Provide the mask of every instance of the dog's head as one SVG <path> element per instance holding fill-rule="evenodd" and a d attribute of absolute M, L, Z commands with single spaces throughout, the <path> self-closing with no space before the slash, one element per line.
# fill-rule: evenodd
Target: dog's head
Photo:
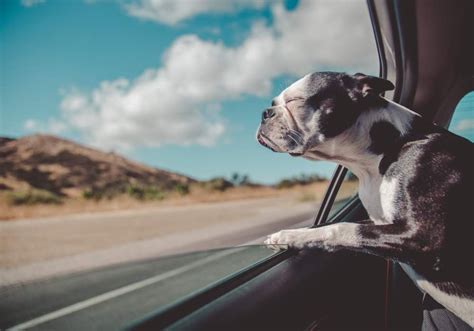
<path fill-rule="evenodd" d="M 360 114 L 365 110 L 375 106 L 381 99 L 377 96 L 384 91 L 393 89 L 394 85 L 387 80 L 362 74 L 349 75 L 344 73 L 326 72 L 318 72 L 305 76 L 291 85 L 272 101 L 272 105 L 263 112 L 260 126 L 257 132 L 257 140 L 264 146 L 276 152 L 284 152 L 294 155 L 302 155 L 307 151 L 315 148 L 342 133 L 353 125 Z"/>

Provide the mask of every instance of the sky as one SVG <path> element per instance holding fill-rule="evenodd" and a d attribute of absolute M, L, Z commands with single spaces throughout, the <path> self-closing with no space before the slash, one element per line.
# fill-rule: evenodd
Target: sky
<path fill-rule="evenodd" d="M 292 82 L 306 73 L 325 70 L 355 72 L 378 75 L 378 63 L 376 50 L 365 1 L 321 0 L 236 0 L 232 1 L 212 0 L 1 0 L 0 5 L 0 135 L 18 137 L 39 132 L 59 135 L 107 151 L 114 151 L 146 164 L 181 173 L 200 179 L 231 175 L 235 172 L 249 175 L 252 180 L 265 183 L 273 183 L 283 178 L 306 173 L 317 173 L 328 176 L 332 173 L 335 164 L 309 161 L 271 152 L 256 143 L 255 134 L 263 110 L 270 105 L 271 99 Z M 467 107 L 464 114 L 452 123 L 471 135 L 474 129 L 469 116 L 471 108 Z"/>

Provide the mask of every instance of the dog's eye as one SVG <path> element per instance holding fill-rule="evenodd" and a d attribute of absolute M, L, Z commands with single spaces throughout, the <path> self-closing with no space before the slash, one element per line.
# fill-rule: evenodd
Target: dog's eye
<path fill-rule="evenodd" d="M 296 97 L 298 98 L 293 98 L 286 101 L 286 104 L 288 104 L 295 101 L 300 101 L 304 99 L 305 98 Z"/>

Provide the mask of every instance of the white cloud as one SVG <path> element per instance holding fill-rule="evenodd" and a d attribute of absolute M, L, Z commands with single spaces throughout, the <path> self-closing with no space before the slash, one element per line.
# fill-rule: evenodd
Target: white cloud
<path fill-rule="evenodd" d="M 474 130 L 474 119 L 463 119 L 458 122 L 454 128 L 455 131 L 467 131 Z"/>
<path fill-rule="evenodd" d="M 36 120 L 32 119 L 27 119 L 29 120 L 26 120 L 23 126 L 25 130 L 30 131 L 34 131 L 38 129 L 39 125 L 39 124 Z"/>
<path fill-rule="evenodd" d="M 178 38 L 164 54 L 161 68 L 144 70 L 139 77 L 132 81 L 123 78 L 103 82 L 89 94 L 74 89 L 65 93 L 61 106 L 63 123 L 71 129 L 78 130 L 90 144 L 108 148 L 131 148 L 135 146 L 159 146 L 165 144 L 187 145 L 191 144 L 212 145 L 224 134 L 226 124 L 219 115 L 219 105 L 224 101 L 236 99 L 244 95 L 269 96 L 273 79 L 282 75 L 300 76 L 312 71 L 325 70 L 340 70 L 363 71 L 374 74 L 378 65 L 369 19 L 364 1 L 327 1 L 305 0 L 293 11 L 288 11 L 281 5 L 276 5 L 272 8 L 274 17 L 273 25 L 269 26 L 261 22 L 256 22 L 247 38 L 238 47 L 228 47 L 221 43 L 202 40 L 197 35 L 186 35 Z"/>
<path fill-rule="evenodd" d="M 27 7 L 32 7 L 46 2 L 46 0 L 21 0 L 20 2 L 22 6 Z"/>
<path fill-rule="evenodd" d="M 170 25 L 174 25 L 186 19 L 200 14 L 213 12 L 215 13 L 232 12 L 244 8 L 254 8 L 258 9 L 262 7 L 271 0 L 234 0 L 230 1 L 216 0 L 133 0 L 123 6 L 129 15 L 137 17 L 144 20 L 149 20 Z"/>
<path fill-rule="evenodd" d="M 174 81 L 168 81 L 160 70 L 149 70 L 133 82 L 123 79 L 103 83 L 89 95 L 76 91 L 69 92 L 62 101 L 61 106 L 63 113 L 63 118 L 71 127 L 79 130 L 90 144 L 106 148 L 115 148 L 128 149 L 137 145 L 146 146 L 159 146 L 165 144 L 176 144 L 183 145 L 198 144 L 207 146 L 214 144 L 216 140 L 224 132 L 224 124 L 212 110 L 198 109 L 196 101 L 191 98 L 187 98 L 177 90 L 174 94 Z"/>
<path fill-rule="evenodd" d="M 67 126 L 63 121 L 52 118 L 53 119 L 49 119 L 47 127 L 47 132 L 54 134 L 60 134 L 67 130 L 68 127 Z"/>
<path fill-rule="evenodd" d="M 38 132 L 54 134 L 59 134 L 63 132 L 68 129 L 68 124 L 64 121 L 53 118 L 50 118 L 46 123 L 40 122 L 34 119 L 28 119 L 24 122 L 23 127 L 25 131 L 33 133 Z"/>

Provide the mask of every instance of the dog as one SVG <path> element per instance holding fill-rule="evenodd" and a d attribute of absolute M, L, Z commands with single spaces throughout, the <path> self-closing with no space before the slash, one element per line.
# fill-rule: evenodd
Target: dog
<path fill-rule="evenodd" d="M 383 92 L 394 89 L 394 85 L 388 80 L 358 73 L 354 75 L 332 72 L 318 72 L 304 76 L 273 99 L 271 106 L 263 112 L 257 135 L 258 142 L 273 151 L 313 160 L 329 160 L 343 165 L 359 178 L 358 195 L 369 216 L 367 220 L 355 223 L 338 223 L 311 228 L 284 230 L 269 236 L 265 243 L 273 247 L 284 245 L 294 249 L 321 248 L 326 250 L 347 249 L 369 253 L 399 262 L 418 287 L 474 328 L 474 279 L 473 266 L 474 238 L 472 210 L 474 180 L 473 143 L 425 120 L 418 114 L 381 96 Z"/>

